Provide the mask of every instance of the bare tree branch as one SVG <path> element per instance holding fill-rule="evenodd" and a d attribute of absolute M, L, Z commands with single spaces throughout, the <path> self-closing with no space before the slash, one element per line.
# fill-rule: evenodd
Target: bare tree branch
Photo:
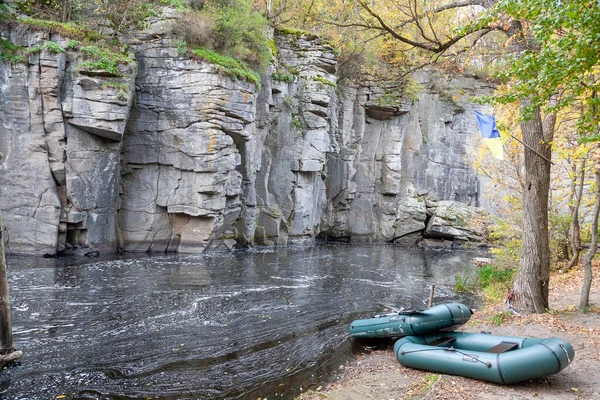
<path fill-rule="evenodd" d="M 395 29 L 388 25 L 379 14 L 372 9 L 364 0 L 356 0 L 359 5 L 373 18 L 377 21 L 378 29 L 382 29 L 388 32 L 392 37 L 401 42 L 422 49 L 435 53 L 440 53 L 446 50 L 459 41 L 470 34 L 478 30 L 475 28 L 468 29 L 464 34 L 460 34 L 449 38 L 446 42 L 438 43 L 430 40 L 426 42 L 421 42 L 414 40 L 402 35 Z M 460 2 L 461 6 L 469 5 L 482 4 L 483 0 L 474 0 L 470 1 Z M 456 8 L 459 6 L 450 7 L 451 5 L 442 6 L 437 9 L 447 9 Z M 418 21 L 416 14 L 412 19 L 413 20 L 406 23 Z M 427 40 L 426 35 L 423 39 Z M 420 29 L 421 27 L 417 24 Z"/>

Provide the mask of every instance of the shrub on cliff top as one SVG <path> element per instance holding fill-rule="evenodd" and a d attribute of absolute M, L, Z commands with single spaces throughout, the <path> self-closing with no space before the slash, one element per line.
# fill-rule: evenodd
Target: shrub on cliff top
<path fill-rule="evenodd" d="M 201 47 L 241 61 L 254 70 L 262 70 L 268 62 L 271 54 L 269 46 L 269 41 L 265 33 L 267 25 L 267 21 L 259 12 L 254 10 L 250 0 L 221 0 L 203 6 L 201 11 L 189 11 L 174 28 L 174 33 L 186 42 L 193 48 Z"/>
<path fill-rule="evenodd" d="M 264 67 L 268 63 L 270 56 L 270 52 L 268 40 L 265 34 L 265 29 L 267 25 L 267 21 L 259 12 L 252 10 L 252 3 L 248 0 L 230 0 L 230 4 L 215 8 L 214 12 L 216 16 L 216 49 L 228 55 L 241 60 L 256 69 Z"/>
<path fill-rule="evenodd" d="M 215 36 L 216 22 L 214 16 L 203 12 L 188 12 L 182 16 L 182 18 L 174 25 L 174 33 L 186 43 L 193 47 L 200 47 L 214 49 L 215 47 Z"/>

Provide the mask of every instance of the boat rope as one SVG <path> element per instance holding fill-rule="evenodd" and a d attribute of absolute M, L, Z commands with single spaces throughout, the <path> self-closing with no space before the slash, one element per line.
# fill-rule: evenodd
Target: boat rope
<path fill-rule="evenodd" d="M 404 355 L 414 353 L 430 351 L 441 351 L 446 350 L 449 348 L 445 348 L 439 347 L 440 348 L 423 349 L 408 351 L 403 351 L 399 354 Z"/>
<path fill-rule="evenodd" d="M 567 364 L 568 366 L 571 362 L 568 352 L 563 344 L 560 344 L 559 347 L 561 347 L 565 353 L 567 358 L 568 364 Z"/>
<path fill-rule="evenodd" d="M 414 353 L 430 351 L 440 351 L 455 352 L 469 358 L 472 362 L 478 362 L 484 365 L 488 368 L 492 368 L 492 364 L 489 362 L 485 362 L 478 359 L 478 357 L 461 351 L 456 349 L 452 346 L 445 348 L 444 347 L 428 349 L 421 349 L 409 351 L 403 351 L 399 354 L 404 355 Z"/>
<path fill-rule="evenodd" d="M 461 312 L 461 321 L 462 331 L 464 334 L 464 324 L 469 320 L 465 321 L 464 312 L 462 308 L 463 307 L 458 306 Z"/>

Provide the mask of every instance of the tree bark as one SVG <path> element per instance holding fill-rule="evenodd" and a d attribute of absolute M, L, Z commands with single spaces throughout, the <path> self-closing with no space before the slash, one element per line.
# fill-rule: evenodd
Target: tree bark
<path fill-rule="evenodd" d="M 549 115 L 542 121 L 539 107 L 535 107 L 532 118 L 521 123 L 521 128 L 525 145 L 524 151 L 525 169 L 525 182 L 523 190 L 523 210 L 522 245 L 520 263 L 515 277 L 513 289 L 515 297 L 514 306 L 517 311 L 524 313 L 544 313 L 548 307 L 549 280 L 550 264 L 550 254 L 548 232 L 548 202 L 550 183 L 551 147 L 556 119 L 555 115 Z M 521 100 L 521 115 L 525 108 L 531 107 L 530 100 Z"/>
<path fill-rule="evenodd" d="M 10 311 L 10 305 L 7 280 L 6 271 L 6 263 L 4 249 L 4 240 L 2 220 L 1 211 L 0 214 L 0 355 L 5 355 L 14 351 Z"/>
<path fill-rule="evenodd" d="M 70 0 L 62 0 L 60 10 L 60 18 L 61 22 L 67 22 L 71 20 L 71 5 Z"/>
<path fill-rule="evenodd" d="M 595 205 L 592 217 L 592 239 L 589 250 L 586 253 L 583 258 L 584 264 L 584 282 L 583 282 L 579 308 L 582 312 L 589 308 L 589 297 L 592 281 L 592 261 L 597 250 L 598 246 L 598 222 L 600 211 L 600 166 L 596 165 L 595 173 L 596 187 Z"/>
<path fill-rule="evenodd" d="M 572 268 L 579 263 L 581 244 L 579 217 L 579 210 L 582 198 L 585 174 L 586 159 L 584 158 L 581 162 L 579 173 L 579 184 L 575 198 L 575 203 L 572 211 L 571 232 L 570 244 L 571 248 L 572 256 L 569 262 L 562 270 L 563 273 L 567 272 Z"/>

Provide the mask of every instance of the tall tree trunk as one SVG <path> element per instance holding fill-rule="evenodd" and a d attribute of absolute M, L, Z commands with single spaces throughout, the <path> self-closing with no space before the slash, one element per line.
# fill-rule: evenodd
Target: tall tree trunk
<path fill-rule="evenodd" d="M 538 106 L 530 119 L 521 123 L 524 144 L 525 168 L 525 181 L 523 193 L 523 208 L 522 245 L 520 263 L 515 277 L 513 289 L 514 295 L 514 306 L 519 312 L 528 313 L 543 313 L 548 307 L 550 260 L 550 254 L 548 232 L 548 200 L 550 183 L 551 145 L 553 138 L 556 116 L 552 114 L 547 116 L 543 122 Z M 521 113 L 524 114 L 524 109 L 531 106 L 530 100 L 521 100 Z"/>
<path fill-rule="evenodd" d="M 589 308 L 589 297 L 592 281 L 592 261 L 597 250 L 598 246 L 598 222 L 600 211 L 600 165 L 596 162 L 595 174 L 596 188 L 595 205 L 592 217 L 592 239 L 589 250 L 586 253 L 583 258 L 584 264 L 584 280 L 581 293 L 579 309 L 583 311 Z"/>
<path fill-rule="evenodd" d="M 5 355 L 13 352 L 14 350 L 10 312 L 10 305 L 7 280 L 6 271 L 6 263 L 4 249 L 4 240 L 2 220 L 1 211 L 0 213 L 0 355 Z"/>
<path fill-rule="evenodd" d="M 586 159 L 584 158 L 581 162 L 579 173 L 579 184 L 575 198 L 575 203 L 572 212 L 570 247 L 571 245 L 572 256 L 569 262 L 562 270 L 563 273 L 567 272 L 572 268 L 579 263 L 581 244 L 579 217 L 579 210 L 582 198 L 585 174 Z"/>
<path fill-rule="evenodd" d="M 67 22 L 71 20 L 71 7 L 70 0 L 63 0 L 61 1 L 60 10 L 60 18 L 62 22 Z"/>

